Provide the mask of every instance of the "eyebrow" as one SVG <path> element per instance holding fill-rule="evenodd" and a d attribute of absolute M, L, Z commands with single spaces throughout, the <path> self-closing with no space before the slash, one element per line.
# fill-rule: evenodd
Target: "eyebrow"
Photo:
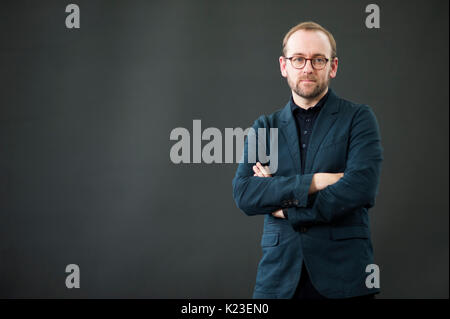
<path fill-rule="evenodd" d="M 294 53 L 290 56 L 306 56 L 306 54 L 302 53 Z M 316 53 L 311 56 L 313 57 L 321 56 L 325 57 L 327 55 L 319 53 Z"/>

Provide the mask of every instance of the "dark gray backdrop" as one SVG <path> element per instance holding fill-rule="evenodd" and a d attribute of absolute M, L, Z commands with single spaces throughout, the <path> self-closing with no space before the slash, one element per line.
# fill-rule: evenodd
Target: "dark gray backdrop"
<path fill-rule="evenodd" d="M 338 77 L 330 84 L 341 97 L 372 106 L 379 121 L 385 158 L 377 203 L 371 214 L 375 261 L 381 268 L 381 298 L 448 298 L 448 237 L 449 185 L 448 181 L 449 85 L 448 1 L 375 1 L 381 7 L 381 29 L 367 29 L 364 24 L 366 1 L 76 1 L 81 10 L 81 29 L 68 31 L 65 26 L 65 8 L 69 1 L 2 1 L 0 13 L 1 46 L 0 51 L 0 297 L 223 298 L 250 298 L 261 253 L 259 245 L 263 216 L 248 217 L 237 209 L 233 200 L 231 182 L 238 164 L 173 164 L 169 159 L 171 129 L 182 126 L 192 131 L 192 119 L 202 119 L 202 128 L 249 127 L 260 114 L 268 114 L 284 106 L 289 97 L 288 87 L 279 73 L 278 60 L 282 38 L 289 28 L 302 21 L 313 20 L 327 27 L 336 37 L 339 60 Z M 65 265 L 76 263 L 81 267 L 81 289 L 65 288 Z"/>

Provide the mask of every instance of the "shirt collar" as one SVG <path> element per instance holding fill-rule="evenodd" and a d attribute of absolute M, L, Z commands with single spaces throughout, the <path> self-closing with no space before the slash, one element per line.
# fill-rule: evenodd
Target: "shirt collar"
<path fill-rule="evenodd" d="M 296 105 L 293 99 L 292 95 L 291 94 L 290 103 L 291 109 L 293 113 L 293 114 L 297 113 L 305 115 L 308 114 L 313 114 L 319 111 L 325 103 L 328 97 L 330 92 L 330 88 L 329 87 L 327 93 L 323 96 L 315 106 L 311 107 L 306 110 Z"/>

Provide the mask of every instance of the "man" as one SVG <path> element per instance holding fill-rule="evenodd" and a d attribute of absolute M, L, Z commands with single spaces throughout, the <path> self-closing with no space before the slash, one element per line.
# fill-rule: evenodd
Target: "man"
<path fill-rule="evenodd" d="M 353 103 L 339 97 L 329 86 L 330 80 L 336 77 L 338 66 L 336 43 L 330 32 L 314 22 L 306 22 L 293 27 L 286 35 L 283 41 L 283 55 L 279 59 L 281 74 L 286 78 L 293 95 L 284 108 L 268 116 L 262 116 L 255 121 L 253 130 L 278 128 L 278 169 L 272 175 L 267 166 L 244 161 L 240 163 L 233 181 L 233 195 L 238 207 L 249 216 L 265 214 L 264 227 L 261 243 L 263 255 L 259 264 L 253 298 L 292 298 L 296 299 L 353 298 L 372 298 L 380 290 L 366 284 L 366 267 L 373 263 L 373 249 L 370 237 L 368 209 L 374 206 L 382 160 L 382 151 L 377 121 L 369 106 Z M 249 146 L 247 137 L 244 149 L 244 158 L 248 158 Z"/>

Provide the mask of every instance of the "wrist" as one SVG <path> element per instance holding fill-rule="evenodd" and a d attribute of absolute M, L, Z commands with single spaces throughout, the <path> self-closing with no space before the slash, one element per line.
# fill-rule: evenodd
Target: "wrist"
<path fill-rule="evenodd" d="M 315 173 L 312 178 L 310 187 L 309 194 L 315 193 L 321 189 L 322 182 L 323 178 L 322 177 L 323 173 Z"/>

